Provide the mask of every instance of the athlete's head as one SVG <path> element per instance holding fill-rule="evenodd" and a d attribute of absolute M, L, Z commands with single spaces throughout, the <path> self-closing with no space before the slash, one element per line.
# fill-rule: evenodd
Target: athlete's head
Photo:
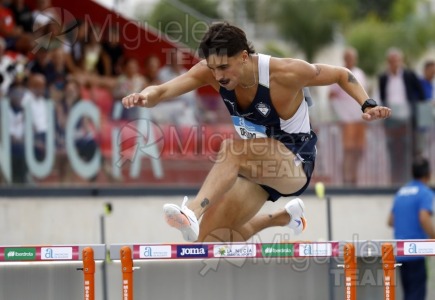
<path fill-rule="evenodd" d="M 429 180 L 430 178 L 430 165 L 427 159 L 420 157 L 418 157 L 413 160 L 412 169 L 412 174 L 414 179 L 423 180 Z"/>
<path fill-rule="evenodd" d="M 201 41 L 199 48 L 199 55 L 206 59 L 211 55 L 216 55 L 232 57 L 245 50 L 249 54 L 256 53 L 250 42 L 248 42 L 245 32 L 239 28 L 226 22 L 221 22 L 211 25 Z"/>
<path fill-rule="evenodd" d="M 226 22 L 212 24 L 201 42 L 199 48 L 199 55 L 205 59 L 209 68 L 210 68 L 219 84 L 229 90 L 234 89 L 240 82 L 246 82 L 246 85 L 253 82 L 255 78 L 254 70 L 251 63 L 250 68 L 246 67 L 249 62 L 250 55 L 256 52 L 247 40 L 245 32 L 239 28 Z"/>

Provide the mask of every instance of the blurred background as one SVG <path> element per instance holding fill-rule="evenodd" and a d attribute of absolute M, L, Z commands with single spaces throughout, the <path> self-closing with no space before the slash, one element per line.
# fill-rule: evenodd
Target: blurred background
<path fill-rule="evenodd" d="M 392 239 L 392 232 L 386 224 L 394 193 L 411 178 L 411 161 L 414 156 L 425 156 L 435 171 L 435 0 L 275 0 L 83 0 L 79 2 L 60 0 L 0 0 L 0 244 L 40 244 L 101 243 L 101 227 L 107 225 L 104 238 L 107 243 L 183 242 L 176 232 L 170 231 L 161 219 L 162 203 L 181 201 L 183 195 L 194 195 L 211 167 L 222 140 L 236 135 L 221 97 L 210 88 L 203 88 L 149 109 L 123 109 L 120 100 L 127 94 L 139 91 L 149 85 L 165 82 L 186 71 L 198 61 L 197 47 L 209 24 L 215 21 L 226 20 L 243 28 L 258 52 L 280 57 L 300 58 L 312 62 L 345 66 L 353 71 L 371 97 L 393 109 L 393 116 L 390 120 L 362 123 L 359 106 L 337 86 L 309 88 L 315 105 L 310 110 L 312 126 L 318 137 L 318 155 L 312 181 L 304 199 L 314 222 L 301 239 L 320 240 L 383 239 Z M 259 273 L 270 277 L 265 296 L 286 300 L 289 290 L 300 288 L 298 281 L 279 290 L 272 280 L 284 276 L 258 266 Z M 313 187 L 316 182 L 324 182 L 332 202 L 332 236 L 328 235 L 325 203 L 314 196 Z M 325 277 L 315 269 L 305 274 L 309 283 L 320 282 L 319 294 L 299 294 L 290 299 L 312 299 L 320 297 L 329 288 Z M 30 284 L 29 293 L 39 290 L 38 299 L 72 299 L 81 293 L 64 296 L 61 288 L 39 289 Z M 254 289 L 247 293 L 237 290 L 236 284 L 218 299 L 247 299 L 261 292 Z M 25 294 L 16 297 L 16 286 L 5 283 L 1 285 L 0 299 L 31 299 Z M 186 299 L 204 297 L 209 290 L 201 290 L 198 295 L 191 291 L 203 278 L 198 275 L 183 292 Z M 385 85 L 386 77 L 406 73 L 399 91 Z M 274 240 L 283 230 L 268 230 L 259 237 L 263 243 Z M 169 282 L 183 275 L 172 269 L 164 274 Z M 117 291 L 117 276 L 111 271 L 111 295 Z M 26 268 L 0 272 L 0 277 L 30 270 Z M 42 270 L 37 272 L 56 277 L 64 271 Z M 106 216 L 104 205 L 109 201 L 114 212 Z M 229 269 L 229 278 L 239 278 L 238 270 Z M 35 286 L 47 287 L 49 283 L 32 279 Z M 178 271 L 188 274 L 196 267 L 192 265 Z M 273 211 L 277 206 L 267 206 L 262 211 Z M 382 299 L 372 294 L 361 299 Z M 379 288 L 376 275 L 371 286 Z M 157 284 L 150 284 L 149 288 L 162 288 Z M 168 295 L 176 295 L 175 291 L 167 289 Z M 109 270 L 116 270 L 119 266 L 109 266 Z M 429 184 L 435 186 L 435 175 Z M 102 226 L 101 216 L 108 220 Z M 311 291 L 308 284 L 302 291 Z M 229 283 L 219 279 L 220 284 Z"/>

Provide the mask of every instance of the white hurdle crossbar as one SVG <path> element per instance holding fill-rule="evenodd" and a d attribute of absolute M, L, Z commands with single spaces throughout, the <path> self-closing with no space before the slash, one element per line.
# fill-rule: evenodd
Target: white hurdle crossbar
<path fill-rule="evenodd" d="M 151 243 L 135 244 L 114 244 L 110 246 L 110 260 L 121 260 L 123 276 L 123 288 L 122 295 L 124 300 L 133 300 L 133 260 L 174 260 L 193 259 L 272 258 L 276 257 L 285 258 L 299 258 L 332 257 L 343 258 L 344 265 L 338 265 L 344 268 L 345 275 L 344 292 L 345 290 L 344 300 L 356 300 L 357 274 L 357 258 L 382 257 L 382 268 L 384 272 L 384 299 L 395 300 L 395 269 L 398 265 L 395 260 L 396 256 L 435 256 L 435 240 L 365 240 L 363 241 L 293 242 L 275 243 L 206 243 L 176 244 L 155 244 Z"/>
<path fill-rule="evenodd" d="M 25 246 L 22 245 L 0 246 L 0 263 L 23 262 L 66 262 L 83 261 L 83 267 L 78 269 L 83 271 L 84 277 L 84 300 L 95 300 L 95 261 L 98 260 L 102 261 L 106 259 L 106 245 L 100 244 L 93 244 L 91 245 L 43 245 L 37 246 L 33 245 Z"/>

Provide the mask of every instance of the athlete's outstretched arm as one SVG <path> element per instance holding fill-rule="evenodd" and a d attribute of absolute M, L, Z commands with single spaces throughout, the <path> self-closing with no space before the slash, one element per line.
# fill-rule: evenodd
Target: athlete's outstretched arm
<path fill-rule="evenodd" d="M 211 75 L 209 69 L 205 66 L 203 62 L 199 62 L 187 72 L 169 81 L 159 85 L 151 86 L 147 87 L 139 93 L 135 93 L 128 95 L 122 99 L 122 103 L 127 109 L 135 106 L 148 107 L 152 107 L 158 104 L 159 102 L 176 97 L 196 89 L 207 84 L 211 83 L 210 77 Z"/>
<path fill-rule="evenodd" d="M 287 60 L 288 67 L 288 79 L 291 80 L 300 87 L 309 86 L 319 86 L 330 85 L 336 83 L 362 106 L 365 101 L 369 98 L 368 94 L 349 69 L 342 67 L 323 64 L 310 64 L 301 60 Z M 386 118 L 390 116 L 391 112 L 389 108 L 382 106 L 367 109 L 362 115 L 363 119 L 368 120 L 372 120 Z"/>

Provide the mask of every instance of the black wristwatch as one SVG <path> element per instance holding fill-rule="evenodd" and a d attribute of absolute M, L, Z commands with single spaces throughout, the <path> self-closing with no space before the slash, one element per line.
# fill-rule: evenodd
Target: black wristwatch
<path fill-rule="evenodd" d="M 361 108 L 363 113 L 364 113 L 366 108 L 372 108 L 378 106 L 377 102 L 373 99 L 370 98 L 366 100 L 363 104 Z"/>

